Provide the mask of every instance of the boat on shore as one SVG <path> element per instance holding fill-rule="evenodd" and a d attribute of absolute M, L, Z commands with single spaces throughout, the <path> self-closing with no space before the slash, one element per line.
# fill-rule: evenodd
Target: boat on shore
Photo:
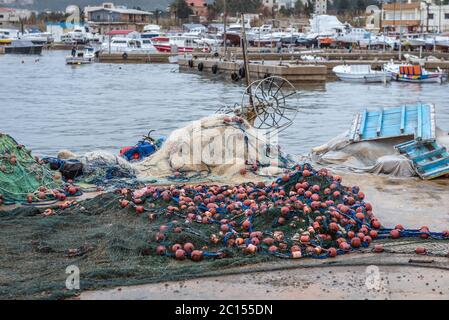
<path fill-rule="evenodd" d="M 447 79 L 448 75 L 439 68 L 437 72 L 432 72 L 428 71 L 419 65 L 403 64 L 397 64 L 390 62 L 384 65 L 384 69 L 388 72 L 392 79 L 397 81 L 415 83 L 442 83 L 448 80 Z"/>
<path fill-rule="evenodd" d="M 382 83 L 387 82 L 391 80 L 391 76 L 386 71 L 382 70 L 373 70 L 370 65 L 340 65 L 333 68 L 333 71 L 340 80 L 348 82 L 367 83 Z"/>

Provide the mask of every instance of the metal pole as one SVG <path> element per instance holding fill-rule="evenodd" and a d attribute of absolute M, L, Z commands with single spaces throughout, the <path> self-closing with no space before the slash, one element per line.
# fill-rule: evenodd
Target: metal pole
<path fill-rule="evenodd" d="M 247 43 L 246 32 L 245 27 L 244 14 L 242 14 L 242 49 L 244 62 L 245 68 L 245 75 L 247 86 L 249 86 L 251 82 L 250 83 L 249 70 L 249 65 L 247 57 Z"/>
<path fill-rule="evenodd" d="M 253 101 L 251 89 L 250 84 L 251 84 L 250 77 L 249 66 L 246 49 L 247 51 L 247 42 L 245 26 L 245 18 L 243 12 L 241 16 L 242 18 L 242 50 L 244 62 L 245 70 L 245 77 L 247 88 L 247 93 L 249 97 L 249 103 L 247 115 L 247 119 L 251 125 L 254 125 L 255 119 L 254 103 Z"/>
<path fill-rule="evenodd" d="M 403 60 L 402 59 L 402 33 L 403 35 L 402 28 L 402 0 L 399 0 L 400 19 L 399 32 L 400 32 L 399 39 L 399 61 Z"/>
<path fill-rule="evenodd" d="M 224 38 L 223 36 L 224 44 L 224 56 L 226 60 L 227 54 L 227 33 L 226 35 L 227 29 L 227 0 L 224 0 L 224 8 L 223 15 L 224 33 Z"/>

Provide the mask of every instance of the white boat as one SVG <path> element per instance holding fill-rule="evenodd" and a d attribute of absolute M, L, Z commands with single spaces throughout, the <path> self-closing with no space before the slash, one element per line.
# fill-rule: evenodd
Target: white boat
<path fill-rule="evenodd" d="M 66 33 L 61 36 L 61 40 L 63 43 L 70 44 L 84 44 L 88 42 L 88 34 L 84 28 L 79 26 L 75 26 L 73 30 Z"/>
<path fill-rule="evenodd" d="M 337 76 L 340 80 L 349 82 L 368 83 L 373 83 L 386 82 L 391 80 L 391 78 L 386 71 L 381 71 L 373 70 L 370 65 L 340 65 L 333 68 L 333 71 Z"/>
<path fill-rule="evenodd" d="M 447 81 L 447 74 L 440 69 L 436 72 L 432 72 L 428 71 L 419 65 L 403 64 L 396 64 L 390 61 L 389 63 L 384 65 L 384 70 L 387 71 L 393 80 L 404 82 L 419 83 L 442 83 Z"/>
<path fill-rule="evenodd" d="M 173 35 L 169 36 L 152 38 L 153 46 L 160 52 L 177 52 L 181 53 L 190 52 L 197 50 L 204 52 L 210 52 L 211 50 L 210 45 L 202 41 L 200 37 L 189 35 L 191 36 L 185 35 Z"/>
<path fill-rule="evenodd" d="M 151 24 L 144 26 L 143 33 L 141 34 L 141 38 L 144 39 L 149 39 L 161 36 L 161 27 L 157 25 Z"/>
<path fill-rule="evenodd" d="M 431 56 L 421 58 L 415 55 L 413 55 L 406 53 L 408 54 L 404 54 L 404 58 L 409 62 L 413 64 L 418 64 L 423 65 L 427 62 L 441 62 L 441 59 Z"/>
<path fill-rule="evenodd" d="M 350 43 L 357 43 L 370 41 L 368 40 L 371 39 L 372 34 L 364 29 L 360 28 L 356 28 L 348 27 L 343 30 L 343 31 L 338 33 L 335 38 L 337 42 Z"/>
<path fill-rule="evenodd" d="M 80 65 L 93 63 L 95 60 L 95 55 L 94 48 L 90 47 L 85 47 L 84 50 L 76 50 L 74 55 L 67 56 L 66 59 L 66 64 L 71 65 Z"/>
<path fill-rule="evenodd" d="M 329 61 L 326 58 L 314 55 L 301 55 L 301 60 L 311 62 L 322 62 Z"/>
<path fill-rule="evenodd" d="M 125 37 L 114 37 L 107 41 L 102 43 L 101 48 L 101 52 L 122 53 L 157 53 L 157 50 L 153 44 L 152 39 L 140 39 Z"/>
<path fill-rule="evenodd" d="M 423 37 L 418 36 L 420 35 L 408 35 L 402 42 L 402 43 L 404 46 L 417 47 L 422 47 L 426 46 L 426 39 Z"/>
<path fill-rule="evenodd" d="M 449 48 L 449 37 L 447 36 L 439 36 L 435 37 L 435 42 L 436 46 L 447 48 Z"/>

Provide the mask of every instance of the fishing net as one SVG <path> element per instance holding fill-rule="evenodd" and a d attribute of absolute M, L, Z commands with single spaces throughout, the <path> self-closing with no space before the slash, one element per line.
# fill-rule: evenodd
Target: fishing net
<path fill-rule="evenodd" d="M 42 200 L 55 198 L 52 189 L 57 189 L 61 187 L 62 183 L 59 175 L 54 175 L 50 169 L 40 161 L 31 155 L 31 151 L 26 149 L 23 145 L 18 144 L 13 138 L 8 135 L 0 133 L 0 198 L 0 202 L 7 204 L 22 202 L 29 200 Z"/>
<path fill-rule="evenodd" d="M 334 176 L 325 170 L 314 171 L 310 165 L 304 164 L 295 168 L 269 184 L 249 183 L 225 186 L 215 185 L 183 185 L 167 187 L 152 185 L 136 190 L 123 189 L 113 193 L 105 193 L 93 199 L 73 204 L 65 210 L 57 210 L 54 215 L 44 216 L 40 208 L 24 207 L 0 214 L 0 298 L 65 298 L 77 293 L 66 289 L 66 268 L 71 265 L 79 268 L 81 290 L 167 281 L 255 270 L 253 265 L 277 260 L 277 266 L 293 258 L 312 257 L 314 261 L 324 261 L 336 254 L 373 250 L 368 245 L 371 240 L 384 244 L 384 250 L 388 252 L 413 253 L 417 245 L 425 246 L 431 255 L 446 255 L 448 248 L 445 234 L 437 234 L 422 230 L 398 230 L 401 238 L 394 241 L 388 238 L 392 230 L 380 227 L 363 195 L 357 187 L 344 187 L 339 176 Z"/>
<path fill-rule="evenodd" d="M 119 188 L 120 187 L 135 187 L 139 185 L 136 179 L 135 171 L 130 163 L 123 158 L 112 154 L 108 152 L 97 150 L 99 151 L 89 152 L 77 158 L 83 165 L 83 175 L 79 180 L 79 182 L 98 186 Z"/>
<path fill-rule="evenodd" d="M 165 179 L 183 181 L 211 181 L 229 183 L 238 183 L 249 180 L 256 181 L 279 175 L 283 169 L 292 163 L 280 153 L 278 146 L 261 131 L 254 128 L 244 119 L 237 117 L 229 117 L 225 115 L 214 115 L 191 123 L 184 127 L 174 131 L 160 149 L 154 155 L 135 165 L 138 178 L 145 180 L 155 178 L 162 181 Z M 251 170 L 246 170 L 249 166 Z"/>

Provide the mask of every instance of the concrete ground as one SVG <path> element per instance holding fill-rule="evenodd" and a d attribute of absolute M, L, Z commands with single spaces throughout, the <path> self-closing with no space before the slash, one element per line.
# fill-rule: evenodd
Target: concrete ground
<path fill-rule="evenodd" d="M 173 282 L 168 282 L 130 287 L 116 288 L 111 290 L 86 292 L 81 295 L 81 299 L 114 299 L 150 300 L 154 299 L 171 300 L 197 299 L 204 300 L 225 299 L 285 300 L 312 299 L 354 299 L 358 300 L 371 299 L 449 299 L 449 272 L 432 269 L 426 269 L 410 267 L 396 267 L 388 266 L 376 268 L 375 266 L 369 267 L 355 266 L 357 267 L 334 267 L 311 269 L 298 269 L 207 278 Z"/>

